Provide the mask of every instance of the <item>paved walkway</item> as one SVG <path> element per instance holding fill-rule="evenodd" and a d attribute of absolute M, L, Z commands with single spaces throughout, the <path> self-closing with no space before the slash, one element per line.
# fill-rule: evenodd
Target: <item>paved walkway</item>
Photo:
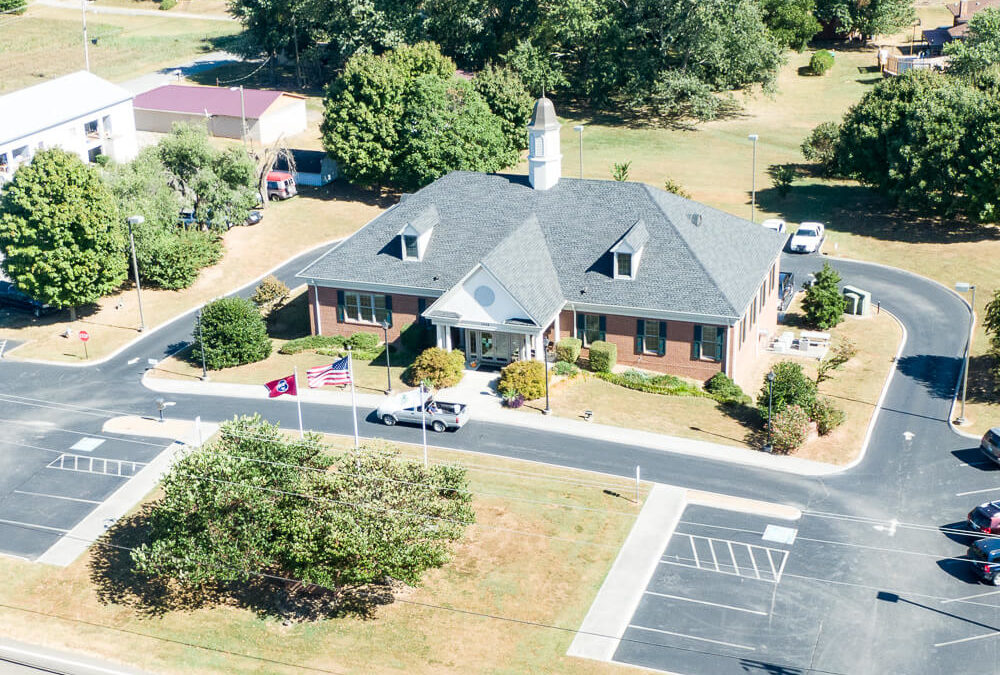
<path fill-rule="evenodd" d="M 440 394 L 443 400 L 451 399 L 468 403 L 472 419 L 575 436 L 617 444 L 627 444 L 650 449 L 806 476 L 824 476 L 844 471 L 845 467 L 794 457 L 767 454 L 749 449 L 566 418 L 553 415 L 545 416 L 537 411 L 510 410 L 502 407 L 499 398 L 482 394 L 488 390 L 488 373 L 468 373 L 461 384 Z M 151 390 L 164 393 L 187 394 L 253 399 L 267 399 L 265 386 L 167 379 L 147 376 L 142 381 L 144 386 Z M 301 402 L 308 403 L 345 406 L 351 406 L 350 391 L 320 391 L 305 389 L 301 391 Z M 385 397 L 373 394 L 357 394 L 358 408 L 375 409 Z"/>
<path fill-rule="evenodd" d="M 163 68 L 136 78 L 119 83 L 119 85 L 135 95 L 140 94 L 160 86 L 175 83 L 197 73 L 215 68 L 224 65 L 241 61 L 240 56 L 224 51 L 214 51 L 209 53 L 202 55 L 183 64 Z"/>

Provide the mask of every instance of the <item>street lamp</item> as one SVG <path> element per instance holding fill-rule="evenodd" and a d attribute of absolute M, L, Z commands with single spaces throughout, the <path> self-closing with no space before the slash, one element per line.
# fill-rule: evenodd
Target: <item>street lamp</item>
<path fill-rule="evenodd" d="M 578 132 L 579 136 L 579 166 L 580 178 L 583 179 L 583 135 L 584 125 L 577 125 L 573 127 L 574 131 Z"/>
<path fill-rule="evenodd" d="M 390 362 L 389 349 L 388 330 L 390 325 L 387 319 L 383 319 L 380 324 L 384 332 L 385 353 L 387 374 L 387 382 L 386 395 L 390 395 L 393 393 L 391 381 L 391 375 Z"/>
<path fill-rule="evenodd" d="M 755 207 L 756 185 L 756 159 L 758 135 L 756 134 L 749 134 L 747 139 L 753 142 L 753 152 L 752 175 L 752 192 L 751 215 L 751 221 L 755 223 Z"/>
<path fill-rule="evenodd" d="M 135 215 L 127 218 L 133 270 L 137 292 L 140 317 L 140 326 L 137 331 L 142 332 L 145 328 L 142 300 L 140 280 L 137 262 L 133 231 L 133 226 L 137 226 L 144 223 L 144 217 L 140 215 Z"/>
<path fill-rule="evenodd" d="M 549 374 L 548 353 L 548 349 L 550 342 L 548 338 L 543 338 L 543 359 L 545 370 L 545 388 L 546 402 L 545 409 L 542 411 L 544 415 L 550 415 L 552 411 L 550 407 L 549 392 Z"/>
<path fill-rule="evenodd" d="M 773 383 L 776 377 L 774 371 L 772 370 L 767 373 L 766 377 L 768 384 L 768 412 L 767 435 L 767 439 L 766 444 L 762 448 L 765 453 L 773 453 L 772 436 L 772 412 L 773 390 Z"/>
<path fill-rule="evenodd" d="M 247 142 L 246 115 L 245 108 L 245 94 L 243 85 L 239 85 L 239 87 L 230 87 L 230 90 L 235 91 L 238 89 L 240 93 L 241 103 L 241 138 L 246 148 Z"/>
<path fill-rule="evenodd" d="M 198 319 L 198 336 L 201 354 L 201 358 L 203 371 L 201 377 L 201 381 L 207 381 L 209 378 L 207 371 L 204 343 L 204 338 L 202 324 L 202 310 L 199 310 Z"/>
<path fill-rule="evenodd" d="M 960 416 L 956 419 L 956 423 L 960 425 L 965 424 L 966 420 L 965 415 L 965 410 L 970 353 L 973 336 L 975 317 L 975 296 L 976 286 L 967 282 L 959 282 L 955 284 L 955 290 L 960 293 L 971 292 L 970 321 L 971 322 L 969 336 L 965 352 L 963 378 L 961 412 Z"/>

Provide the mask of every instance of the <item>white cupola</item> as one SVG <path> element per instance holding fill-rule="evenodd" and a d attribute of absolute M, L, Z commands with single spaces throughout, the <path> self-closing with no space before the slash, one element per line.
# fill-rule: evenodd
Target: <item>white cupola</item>
<path fill-rule="evenodd" d="M 529 182 L 534 189 L 543 190 L 553 187 L 558 181 L 561 175 L 560 124 L 557 119 L 553 103 L 546 96 L 536 100 L 531 121 L 528 126 L 529 156 Z"/>

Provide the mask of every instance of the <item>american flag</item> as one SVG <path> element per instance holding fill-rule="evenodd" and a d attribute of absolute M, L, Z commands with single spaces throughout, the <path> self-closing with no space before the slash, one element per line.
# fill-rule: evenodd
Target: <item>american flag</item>
<path fill-rule="evenodd" d="M 307 379 L 309 388 L 317 388 L 326 385 L 343 385 L 351 383 L 351 377 L 349 369 L 349 357 L 344 357 L 329 365 L 312 368 L 307 371 Z"/>

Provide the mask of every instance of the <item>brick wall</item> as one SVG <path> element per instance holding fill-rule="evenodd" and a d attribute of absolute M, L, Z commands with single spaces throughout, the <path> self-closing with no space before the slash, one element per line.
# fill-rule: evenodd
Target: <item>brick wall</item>
<path fill-rule="evenodd" d="M 337 289 L 308 286 L 310 325 L 312 334 L 348 336 L 358 332 L 370 332 L 378 335 L 380 339 L 384 336 L 382 327 L 372 324 L 337 321 Z M 386 294 L 392 297 L 392 325 L 388 331 L 390 342 L 396 342 L 399 338 L 402 327 L 417 322 L 419 297 L 415 296 L 395 294 Z M 317 319 L 316 294 L 317 290 L 319 294 L 319 331 L 317 327 Z M 427 306 L 432 303 L 433 299 L 427 298 Z"/>
<path fill-rule="evenodd" d="M 750 306 L 745 309 L 744 316 L 747 325 L 745 341 L 740 341 L 740 323 L 733 329 L 730 350 L 732 361 L 732 377 L 746 392 L 754 392 L 760 388 L 760 382 L 756 381 L 759 362 L 768 356 L 766 349 L 771 338 L 777 334 L 778 277 L 780 272 L 780 265 L 776 261 L 773 276 L 775 282 L 772 286 L 770 272 L 766 280 L 767 288 L 763 305 L 761 307 L 759 289 Z M 750 309 L 755 302 L 757 310 L 754 314 Z M 755 320 L 751 321 L 755 314 Z"/>

